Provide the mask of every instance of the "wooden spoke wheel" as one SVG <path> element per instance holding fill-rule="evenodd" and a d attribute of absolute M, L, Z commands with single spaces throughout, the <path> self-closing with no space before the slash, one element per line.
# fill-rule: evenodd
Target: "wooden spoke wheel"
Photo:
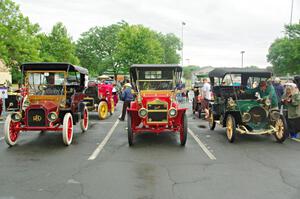
<path fill-rule="evenodd" d="M 85 106 L 82 114 L 83 114 L 82 117 L 82 119 L 80 121 L 80 125 L 82 132 L 86 132 L 88 129 L 89 121 L 88 108 Z"/>
<path fill-rule="evenodd" d="M 108 112 L 108 105 L 106 101 L 101 101 L 98 106 L 98 116 L 100 120 L 106 119 Z"/>
<path fill-rule="evenodd" d="M 10 146 L 14 146 L 17 142 L 17 140 L 19 136 L 20 130 L 17 129 L 20 128 L 21 124 L 20 122 L 13 122 L 11 118 L 11 115 L 8 115 L 5 122 L 4 127 L 4 138 L 6 143 Z"/>
<path fill-rule="evenodd" d="M 233 116 L 229 114 L 226 121 L 226 132 L 227 138 L 230 143 L 233 143 L 235 141 L 236 135 L 236 125 L 235 120 Z"/>
<path fill-rule="evenodd" d="M 111 106 L 110 115 L 112 115 L 115 111 L 115 106 L 114 101 L 112 98 L 111 100 L 110 104 L 111 102 Z"/>
<path fill-rule="evenodd" d="M 285 119 L 283 115 L 281 115 L 279 119 L 275 121 L 275 127 L 276 131 L 274 135 L 277 141 L 277 142 L 281 143 L 285 141 L 287 134 L 287 124 Z"/>
<path fill-rule="evenodd" d="M 209 125 L 210 130 L 214 130 L 216 125 L 216 122 L 215 122 L 213 113 L 211 109 L 209 111 L 209 115 L 208 119 Z"/>
<path fill-rule="evenodd" d="M 66 146 L 68 146 L 72 143 L 73 135 L 73 119 L 71 113 L 66 113 L 63 120 L 63 130 L 62 134 L 63 136 L 63 141 Z"/>
<path fill-rule="evenodd" d="M 134 142 L 134 135 L 132 129 L 132 120 L 131 115 L 132 114 L 128 113 L 127 118 L 127 128 L 128 138 L 128 142 L 129 146 L 133 146 Z"/>
<path fill-rule="evenodd" d="M 187 138 L 187 129 L 188 127 L 186 114 L 184 114 L 182 118 L 182 122 L 180 132 L 180 142 L 181 146 L 185 146 Z"/>

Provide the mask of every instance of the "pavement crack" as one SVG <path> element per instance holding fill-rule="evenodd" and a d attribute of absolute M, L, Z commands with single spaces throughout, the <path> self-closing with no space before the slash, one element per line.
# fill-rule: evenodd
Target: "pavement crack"
<path fill-rule="evenodd" d="M 285 175 L 284 174 L 283 168 L 282 170 L 281 168 L 274 166 L 265 164 L 263 161 L 259 160 L 254 158 L 249 155 L 248 151 L 245 150 L 244 152 L 245 152 L 247 158 L 258 163 L 264 167 L 278 171 L 278 173 L 282 183 L 290 187 L 299 191 L 300 189 L 300 187 L 294 185 L 287 180 Z"/>

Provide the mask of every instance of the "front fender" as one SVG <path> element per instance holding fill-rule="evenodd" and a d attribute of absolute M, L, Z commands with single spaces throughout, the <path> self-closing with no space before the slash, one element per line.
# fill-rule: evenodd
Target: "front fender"
<path fill-rule="evenodd" d="M 175 116 L 175 120 L 174 120 L 176 124 L 181 124 L 182 123 L 182 119 L 187 110 L 187 108 L 181 108 L 177 109 L 178 112 L 176 118 Z"/>

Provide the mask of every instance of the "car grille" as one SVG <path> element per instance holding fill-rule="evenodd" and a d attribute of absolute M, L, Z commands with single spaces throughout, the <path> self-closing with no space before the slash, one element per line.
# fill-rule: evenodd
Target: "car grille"
<path fill-rule="evenodd" d="M 167 122 L 167 112 L 148 112 L 148 122 Z"/>
<path fill-rule="evenodd" d="M 5 99 L 5 106 L 7 111 L 14 110 L 18 109 L 18 104 L 17 97 L 19 96 L 15 95 L 8 95 L 8 97 L 9 98 Z"/>
<path fill-rule="evenodd" d="M 250 122 L 255 124 L 259 124 L 265 122 L 266 122 L 267 118 L 267 114 L 265 110 L 261 107 L 255 107 L 251 109 L 250 108 L 249 114 L 251 115 L 251 119 Z"/>
<path fill-rule="evenodd" d="M 47 125 L 45 123 L 45 113 L 43 109 L 30 109 L 28 112 L 28 126 L 43 126 Z"/>
<path fill-rule="evenodd" d="M 148 111 L 153 110 L 167 110 L 167 104 L 148 104 Z"/>
<path fill-rule="evenodd" d="M 166 123 L 168 122 L 167 113 L 168 109 L 168 105 L 167 103 L 159 102 L 153 102 L 148 104 L 147 103 L 148 113 L 148 123 Z"/>
<path fill-rule="evenodd" d="M 86 102 L 86 106 L 89 107 L 94 107 L 94 99 L 84 99 L 84 102 Z"/>

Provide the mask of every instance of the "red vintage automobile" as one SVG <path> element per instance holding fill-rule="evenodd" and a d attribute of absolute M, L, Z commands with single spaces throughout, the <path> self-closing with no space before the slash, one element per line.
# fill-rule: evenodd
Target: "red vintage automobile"
<path fill-rule="evenodd" d="M 131 102 L 131 107 L 127 109 L 128 117 L 127 115 L 128 129 L 128 140 L 129 146 L 132 146 L 134 142 L 134 136 L 139 133 L 146 132 L 160 133 L 167 132 L 179 132 L 180 136 L 180 143 L 183 147 L 186 143 L 187 135 L 187 121 L 186 112 L 187 108 L 181 108 L 176 101 L 174 91 L 176 83 L 181 79 L 182 67 L 175 65 L 169 65 L 165 64 L 159 65 L 154 65 L 133 65 L 130 69 L 130 77 L 137 93 L 135 101 Z"/>
<path fill-rule="evenodd" d="M 15 145 L 20 134 L 20 132 L 27 131 L 47 131 L 62 132 L 62 137 L 64 144 L 68 146 L 72 143 L 73 135 L 73 125 L 80 121 L 80 127 L 83 132 L 87 131 L 89 119 L 88 116 L 88 110 L 83 100 L 85 96 L 83 92 L 84 88 L 85 77 L 88 73 L 87 69 L 66 63 L 27 63 L 20 66 L 24 79 L 24 86 L 21 90 L 20 108 L 15 112 L 9 114 L 5 122 L 4 128 L 5 140 L 8 145 L 11 146 Z"/>
<path fill-rule="evenodd" d="M 98 116 L 100 120 L 106 119 L 108 115 L 108 113 L 113 114 L 115 109 L 115 105 L 113 97 L 113 92 L 112 94 L 113 86 L 110 84 L 101 83 L 93 82 L 89 82 L 88 87 L 85 91 L 86 96 L 84 99 L 85 102 L 89 111 L 96 111 L 98 112 Z"/>

